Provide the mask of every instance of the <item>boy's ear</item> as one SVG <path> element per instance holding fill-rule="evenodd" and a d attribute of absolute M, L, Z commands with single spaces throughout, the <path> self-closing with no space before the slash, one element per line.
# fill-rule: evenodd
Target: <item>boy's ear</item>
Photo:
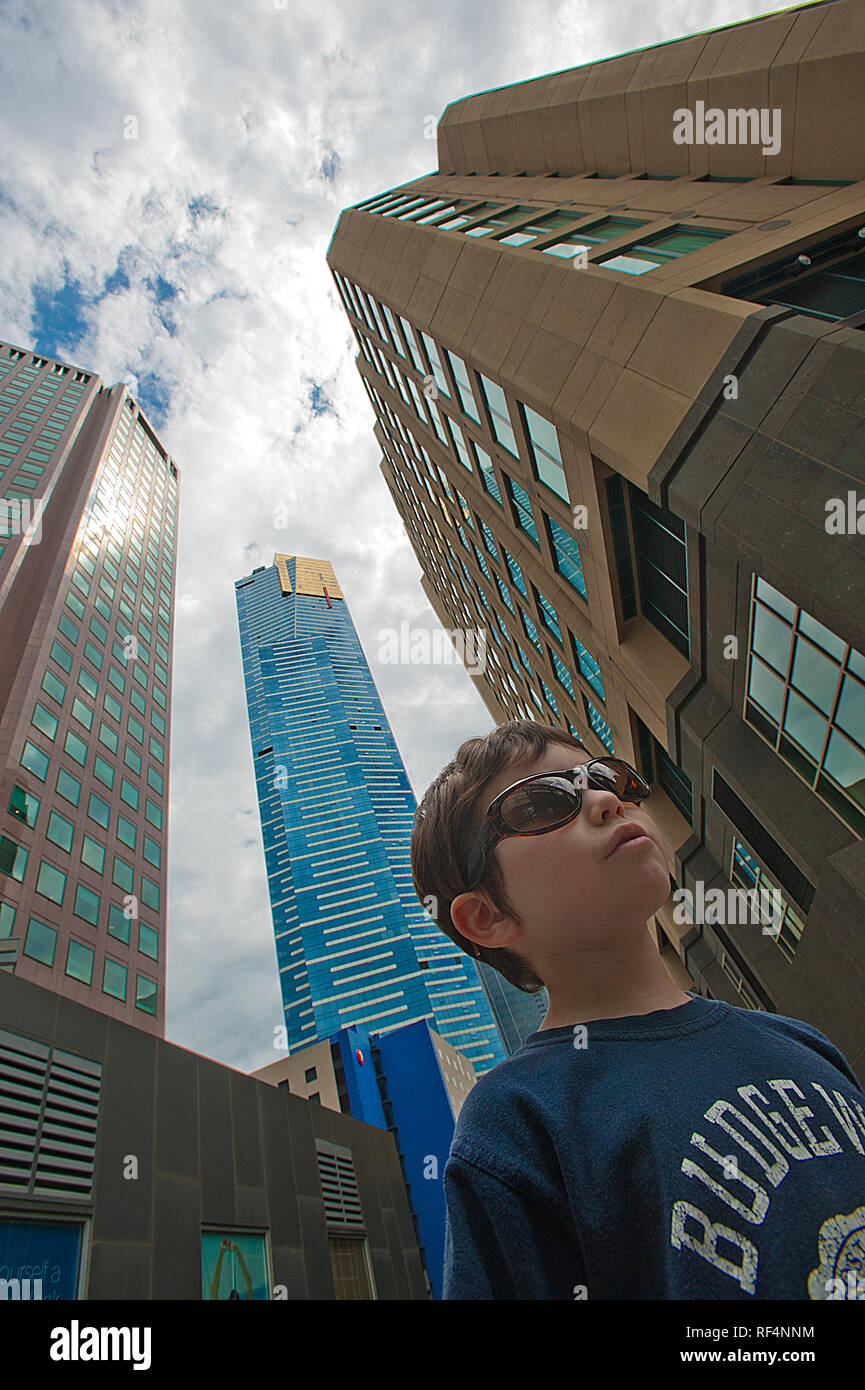
<path fill-rule="evenodd" d="M 487 928 L 503 915 L 492 907 L 484 895 L 475 889 L 458 895 L 451 903 L 451 922 L 465 936 L 465 928 Z"/>

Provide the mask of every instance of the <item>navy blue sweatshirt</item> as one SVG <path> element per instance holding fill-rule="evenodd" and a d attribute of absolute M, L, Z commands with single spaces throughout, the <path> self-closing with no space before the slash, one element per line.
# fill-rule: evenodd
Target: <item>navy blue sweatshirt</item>
<path fill-rule="evenodd" d="M 865 1094 L 843 1055 L 819 1031 L 804 1022 L 695 996 L 676 1008 L 534 1032 L 510 1058 L 481 1076 L 462 1104 L 443 1178 L 447 1207 L 443 1299 L 663 1299 L 668 1300 L 865 1299 Z"/>

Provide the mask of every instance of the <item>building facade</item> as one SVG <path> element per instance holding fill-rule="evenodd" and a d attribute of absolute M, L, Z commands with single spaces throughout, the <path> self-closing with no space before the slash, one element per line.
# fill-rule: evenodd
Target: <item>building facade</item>
<path fill-rule="evenodd" d="M 0 343 L 0 923 L 0 963 L 17 975 L 152 1033 L 164 1034 L 165 936 L 169 734 L 178 472 L 143 413 L 121 384 L 108 388 L 97 375 Z"/>
<path fill-rule="evenodd" d="M 446 1212 L 442 1175 L 462 1103 L 477 1078 L 472 1064 L 421 1019 L 381 1035 L 359 1026 L 346 1028 L 329 1040 L 314 1043 L 254 1072 L 253 1076 L 331 1109 L 387 1130 L 394 1138 L 421 1259 L 434 1299 L 441 1299 L 443 1288 Z"/>
<path fill-rule="evenodd" d="M 357 366 L 374 411 L 383 472 L 424 572 L 423 588 L 445 629 L 487 633 L 485 663 L 470 673 L 496 722 L 525 716 L 571 728 L 597 756 L 612 751 L 633 762 L 654 785 L 647 808 L 663 830 L 678 891 L 650 925 L 677 978 L 710 997 L 806 1019 L 822 1029 L 865 1073 L 865 941 L 858 927 L 865 904 L 865 565 L 865 453 L 865 154 L 859 137 L 865 69 L 865 11 L 849 0 L 771 16 L 455 101 L 438 122 L 439 169 L 342 212 L 327 257 L 359 347 Z M 742 909 L 763 891 L 776 894 L 771 921 Z M 694 915 L 713 889 L 726 906 Z"/>
<path fill-rule="evenodd" d="M 253 755 L 285 1020 L 285 1040 L 289 1053 L 358 1023 L 382 1033 L 422 1018 L 470 1060 L 479 1075 L 507 1055 L 473 962 L 444 938 L 419 902 L 412 887 L 409 846 L 416 803 L 378 692 L 332 566 L 326 561 L 277 554 L 273 566 L 258 569 L 235 585 Z"/>
<path fill-rule="evenodd" d="M 0 1275 L 7 1299 L 158 1300 L 422 1300 L 430 1298 L 393 1136 L 380 1128 L 304 1100 L 106 1016 L 0 970 L 0 1131 Z"/>

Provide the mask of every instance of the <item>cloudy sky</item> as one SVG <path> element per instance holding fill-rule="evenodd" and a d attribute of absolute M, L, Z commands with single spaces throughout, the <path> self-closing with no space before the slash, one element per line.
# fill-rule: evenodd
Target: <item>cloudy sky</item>
<path fill-rule="evenodd" d="M 472 0 L 437 0 L 436 5 L 356 0 L 1 0 L 0 28 L 0 339 L 85 367 L 110 383 L 125 379 L 181 470 L 171 758 L 166 1037 L 242 1071 L 269 1063 L 281 1007 L 245 706 L 233 582 L 280 551 L 330 559 L 335 567 L 418 798 L 462 740 L 493 725 L 462 667 L 386 665 L 377 660 L 383 628 L 438 625 L 420 589 L 420 570 L 379 471 L 371 408 L 354 366 L 356 348 L 324 259 L 340 209 L 437 169 L 436 141 L 425 137 L 449 102 L 467 95 L 791 6 L 720 0 Z"/>

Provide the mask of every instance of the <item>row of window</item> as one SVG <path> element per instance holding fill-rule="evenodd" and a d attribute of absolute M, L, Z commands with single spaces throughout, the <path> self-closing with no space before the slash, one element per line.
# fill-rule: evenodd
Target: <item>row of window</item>
<path fill-rule="evenodd" d="M 35 892 L 61 907 L 66 899 L 68 872 L 47 860 L 41 859 L 36 879 Z M 18 882 L 24 881 L 30 850 L 3 834 L 0 838 L 0 872 Z M 98 927 L 101 908 L 101 895 L 80 882 L 76 886 L 73 910 L 76 915 Z M 133 866 L 119 855 L 112 855 L 111 882 L 125 894 L 133 895 L 135 874 Z M 88 858 L 82 853 L 81 860 L 101 876 L 105 873 L 105 847 L 86 836 Z M 156 913 L 159 909 L 159 886 L 142 874 L 139 897 L 142 904 Z M 56 834 L 62 835 L 62 827 L 56 826 Z"/>
<path fill-rule="evenodd" d="M 458 231 L 471 237 L 485 237 L 509 246 L 529 246 L 546 254 L 569 260 L 610 241 L 626 238 L 628 244 L 613 254 L 590 262 L 605 269 L 640 275 L 681 256 L 702 249 L 731 234 L 730 231 L 699 225 L 668 226 L 641 239 L 635 232 L 658 218 L 598 216 L 596 208 L 569 208 L 567 212 L 506 203 L 474 200 L 465 198 L 449 200 L 421 195 L 391 195 L 360 206 L 359 210 L 410 221 L 447 231 Z M 565 227 L 571 230 L 559 236 Z"/>
<path fill-rule="evenodd" d="M 54 966 L 58 933 L 55 929 L 34 917 L 30 917 L 21 950 L 22 954 L 50 968 Z M 89 986 L 93 984 L 95 953 L 92 948 L 70 937 L 67 944 L 65 975 Z M 102 993 L 122 1001 L 127 999 L 129 969 L 124 964 L 106 956 L 103 960 L 101 987 Z M 140 973 L 135 973 L 134 1007 L 152 1015 L 156 1016 L 158 981 Z M 0 919 L 0 937 L 7 935 Z"/>

